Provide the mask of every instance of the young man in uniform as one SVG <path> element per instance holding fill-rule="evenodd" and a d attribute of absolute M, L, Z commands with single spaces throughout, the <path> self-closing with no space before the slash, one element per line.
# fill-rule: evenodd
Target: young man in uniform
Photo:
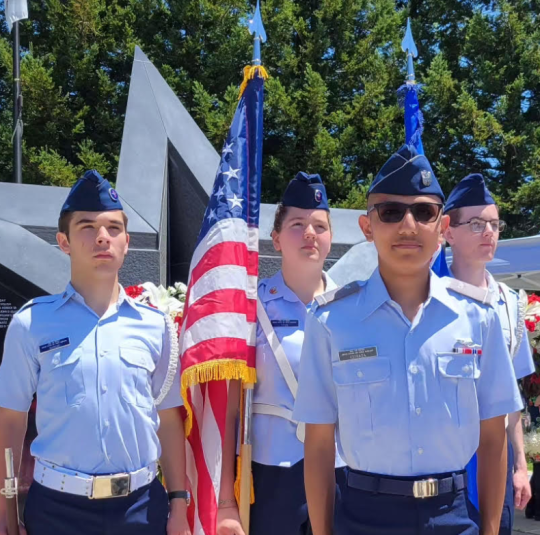
<path fill-rule="evenodd" d="M 89 171 L 72 188 L 61 211 L 57 238 L 60 249 L 70 256 L 71 280 L 63 294 L 40 297 L 26 304 L 14 317 L 8 329 L 0 374 L 0 449 L 13 448 L 18 467 L 29 408 L 33 397 L 37 393 L 37 437 L 30 448 L 35 460 L 34 479 L 27 498 L 24 516 L 27 535 L 166 535 L 189 535 L 186 512 L 184 433 L 179 408 L 182 403 L 179 385 L 178 342 L 174 325 L 166 315 L 129 299 L 118 281 L 118 273 L 128 249 L 127 220 L 117 193 L 96 171 Z M 6 500 L 0 496 L 0 535 L 6 535 Z M 169 498 L 157 477 L 158 457 L 170 492 Z M 0 462 L 0 482 L 5 478 L 5 465 Z"/>
<path fill-rule="evenodd" d="M 493 295 L 502 326 L 506 343 L 513 361 L 514 370 L 517 379 L 530 375 L 535 370 L 524 322 L 525 306 L 516 292 L 503 283 L 497 283 L 493 277 L 486 269 L 486 264 L 494 258 L 500 232 L 505 229 L 505 222 L 499 219 L 499 212 L 495 201 L 486 186 L 482 174 L 471 174 L 463 179 L 450 194 L 444 211 L 451 219 L 445 237 L 452 248 L 453 254 L 451 272 L 456 279 L 463 281 L 489 292 Z M 511 535 L 514 515 L 514 506 L 523 509 L 531 497 L 531 492 L 523 443 L 523 431 L 521 421 L 521 413 L 518 411 L 508 415 L 508 459 L 506 493 L 501 522 L 500 535 Z"/>
<path fill-rule="evenodd" d="M 376 243 L 380 265 L 368 281 L 351 284 L 317 298 L 319 305 L 308 317 L 299 375 L 299 385 L 293 419 L 306 423 L 305 468 L 308 505 L 314 535 L 331 535 L 334 495 L 334 434 L 337 426 L 338 450 L 349 468 L 342 490 L 341 518 L 349 535 L 419 535 L 432 532 L 441 535 L 474 535 L 480 532 L 466 493 L 466 464 L 478 448 L 482 535 L 498 534 L 506 474 L 505 414 L 521 409 L 522 404 L 496 310 L 478 300 L 483 294 L 479 289 L 449 278 L 440 278 L 430 272 L 430 261 L 449 222 L 442 214 L 444 196 L 427 159 L 408 146 L 403 146 L 382 168 L 368 191 L 368 214 L 360 217 L 360 225 L 367 239 Z"/>

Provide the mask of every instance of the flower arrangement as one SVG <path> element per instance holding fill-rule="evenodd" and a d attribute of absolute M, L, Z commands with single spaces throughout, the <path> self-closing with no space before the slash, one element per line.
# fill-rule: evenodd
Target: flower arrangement
<path fill-rule="evenodd" d="M 523 391 L 527 399 L 530 406 L 536 405 L 536 399 L 540 394 L 540 296 L 531 293 L 528 297 L 528 303 L 525 312 L 525 324 L 530 344 L 531 344 L 536 371 L 531 375 L 522 380 Z"/>
<path fill-rule="evenodd" d="M 524 433 L 524 450 L 527 457 L 531 462 L 540 462 L 540 427 L 534 425 L 529 432 Z"/>
<path fill-rule="evenodd" d="M 528 303 L 525 315 L 525 323 L 527 330 L 529 339 L 534 349 L 538 349 L 540 346 L 540 296 L 534 294 L 528 295 Z"/>
<path fill-rule="evenodd" d="M 177 328 L 178 334 L 180 334 L 187 290 L 187 286 L 182 283 L 176 283 L 172 286 L 166 288 L 161 285 L 157 286 L 150 282 L 146 282 L 140 285 L 135 285 L 125 288 L 126 294 L 130 297 L 139 302 L 157 309 L 169 315 Z"/>

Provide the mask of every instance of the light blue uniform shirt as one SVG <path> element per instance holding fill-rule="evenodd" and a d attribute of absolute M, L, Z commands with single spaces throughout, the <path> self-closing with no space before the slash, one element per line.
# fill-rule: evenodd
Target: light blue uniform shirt
<path fill-rule="evenodd" d="M 522 326 L 518 325 L 519 314 L 518 310 L 519 294 L 512 289 L 508 288 L 509 301 L 507 304 L 505 295 L 501 290 L 499 284 L 488 271 L 486 271 L 489 289 L 496 296 L 497 308 L 502 326 L 505 339 L 508 347 L 510 347 L 511 337 L 517 338 L 519 329 L 522 328 L 522 336 L 521 341 L 513 357 L 513 362 L 514 370 L 517 380 L 534 373 L 535 369 L 532 354 L 523 317 L 521 320 Z"/>
<path fill-rule="evenodd" d="M 38 435 L 30 447 L 33 456 L 62 467 L 90 474 L 132 472 L 148 465 L 159 458 L 161 450 L 157 434 L 159 419 L 154 403 L 167 376 L 170 352 L 170 339 L 164 316 L 161 312 L 135 302 L 121 289 L 118 302 L 101 318 L 86 305 L 81 295 L 70 284 L 64 293 L 40 298 L 22 308 L 13 318 L 6 335 L 3 361 L 0 367 L 0 407 L 23 412 L 29 411 L 34 392 L 38 394 L 36 420 Z M 178 367 L 171 390 L 158 408 L 163 409 L 182 406 Z"/>
<path fill-rule="evenodd" d="M 392 301 L 377 269 L 360 290 L 315 309 L 308 317 L 299 375 L 299 387 L 293 417 L 300 421 L 317 424 L 337 424 L 338 449 L 343 459 L 351 468 L 384 475 L 405 476 L 436 474 L 464 469 L 478 447 L 480 421 L 520 410 L 522 404 L 498 316 L 494 309 L 446 288 L 445 280 L 431 274 L 429 297 L 411 324 L 398 304 Z M 481 356 L 459 353 L 475 346 L 483 351 Z"/>
<path fill-rule="evenodd" d="M 285 283 L 281 270 L 275 276 L 261 280 L 258 289 L 258 295 L 264 307 L 296 377 L 298 375 L 306 316 L 312 305 L 305 305 Z M 261 464 L 288 467 L 293 465 L 304 458 L 304 445 L 296 436 L 297 425 L 281 417 L 254 413 L 252 426 L 253 440 L 253 460 Z M 282 374 L 272 350 L 259 323 L 257 329 L 257 349 L 256 358 L 257 380 L 254 391 L 254 403 L 279 406 L 292 411 L 294 406 L 293 396 Z M 337 288 L 332 280 L 325 274 L 327 291 Z M 342 462 L 338 460 L 336 465 L 343 466 Z"/>

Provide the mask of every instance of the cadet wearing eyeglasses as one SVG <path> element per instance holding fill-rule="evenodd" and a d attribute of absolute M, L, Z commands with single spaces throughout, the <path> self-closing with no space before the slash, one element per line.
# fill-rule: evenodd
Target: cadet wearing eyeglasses
<path fill-rule="evenodd" d="M 347 480 L 340 485 L 342 496 L 341 519 L 348 534 L 420 535 L 425 533 L 478 535 L 478 522 L 466 492 L 466 464 L 478 448 L 482 535 L 497 535 L 505 487 L 506 459 L 504 415 L 520 409 L 522 404 L 498 315 L 492 306 L 482 302 L 485 291 L 450 278 L 441 278 L 430 272 L 430 260 L 441 242 L 449 217 L 441 214 L 444 196 L 427 159 L 409 146 L 403 146 L 383 167 L 368 190 L 368 214 L 360 217 L 360 225 L 367 239 L 376 243 L 379 266 L 368 281 L 354 283 L 316 298 L 319 305 L 308 316 L 299 374 L 299 385 L 293 418 L 306 424 L 305 453 L 305 477 L 308 505 L 314 535 L 331 535 L 334 488 L 334 435 L 336 428 L 339 453 L 348 466 Z"/>
<path fill-rule="evenodd" d="M 505 284 L 496 281 L 486 269 L 486 263 L 493 260 L 499 237 L 506 225 L 499 217 L 499 210 L 481 174 L 471 174 L 463 179 L 452 191 L 445 207 L 445 212 L 450 218 L 450 224 L 444 236 L 452 247 L 453 257 L 451 269 L 452 276 L 480 288 L 493 294 L 501 322 L 506 343 L 512 358 L 516 378 L 520 379 L 534 372 L 534 365 L 525 329 L 524 319 L 525 305 L 521 304 L 519 295 Z M 508 458 L 506 491 L 499 535 L 511 535 L 514 515 L 514 506 L 523 509 L 531 497 L 531 491 L 528 479 L 527 465 L 524 450 L 520 411 L 508 415 Z M 469 480 L 473 486 L 476 479 L 476 462 L 472 461 Z"/>

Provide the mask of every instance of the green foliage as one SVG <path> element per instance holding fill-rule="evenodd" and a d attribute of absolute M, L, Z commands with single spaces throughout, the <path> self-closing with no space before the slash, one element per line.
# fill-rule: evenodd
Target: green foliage
<path fill-rule="evenodd" d="M 539 2 L 532 0 L 263 0 L 261 7 L 269 40 L 263 47 L 263 60 L 272 78 L 266 83 L 263 200 L 276 202 L 288 181 L 300 170 L 322 174 L 334 207 L 365 208 L 367 187 L 381 165 L 404 140 L 403 113 L 397 105 L 396 90 L 404 81 L 405 61 L 401 46 L 406 19 L 410 14 L 420 55 L 416 63 L 417 78 L 423 85 L 421 103 L 425 118 L 424 146 L 446 191 L 472 170 L 483 172 L 499 201 L 514 236 L 540 232 L 540 56 Z M 217 149 L 222 146 L 236 105 L 243 67 L 251 60 L 252 40 L 244 24 L 255 2 L 237 0 L 29 0 L 31 20 L 22 23 L 24 114 L 24 180 L 29 183 L 69 185 L 87 168 L 94 167 L 113 180 L 117 167 L 134 49 L 137 44 L 149 56 Z M 4 5 L 0 0 L 0 176 L 8 180 L 12 167 L 11 135 L 12 65 L 10 38 L 3 22 Z"/>

